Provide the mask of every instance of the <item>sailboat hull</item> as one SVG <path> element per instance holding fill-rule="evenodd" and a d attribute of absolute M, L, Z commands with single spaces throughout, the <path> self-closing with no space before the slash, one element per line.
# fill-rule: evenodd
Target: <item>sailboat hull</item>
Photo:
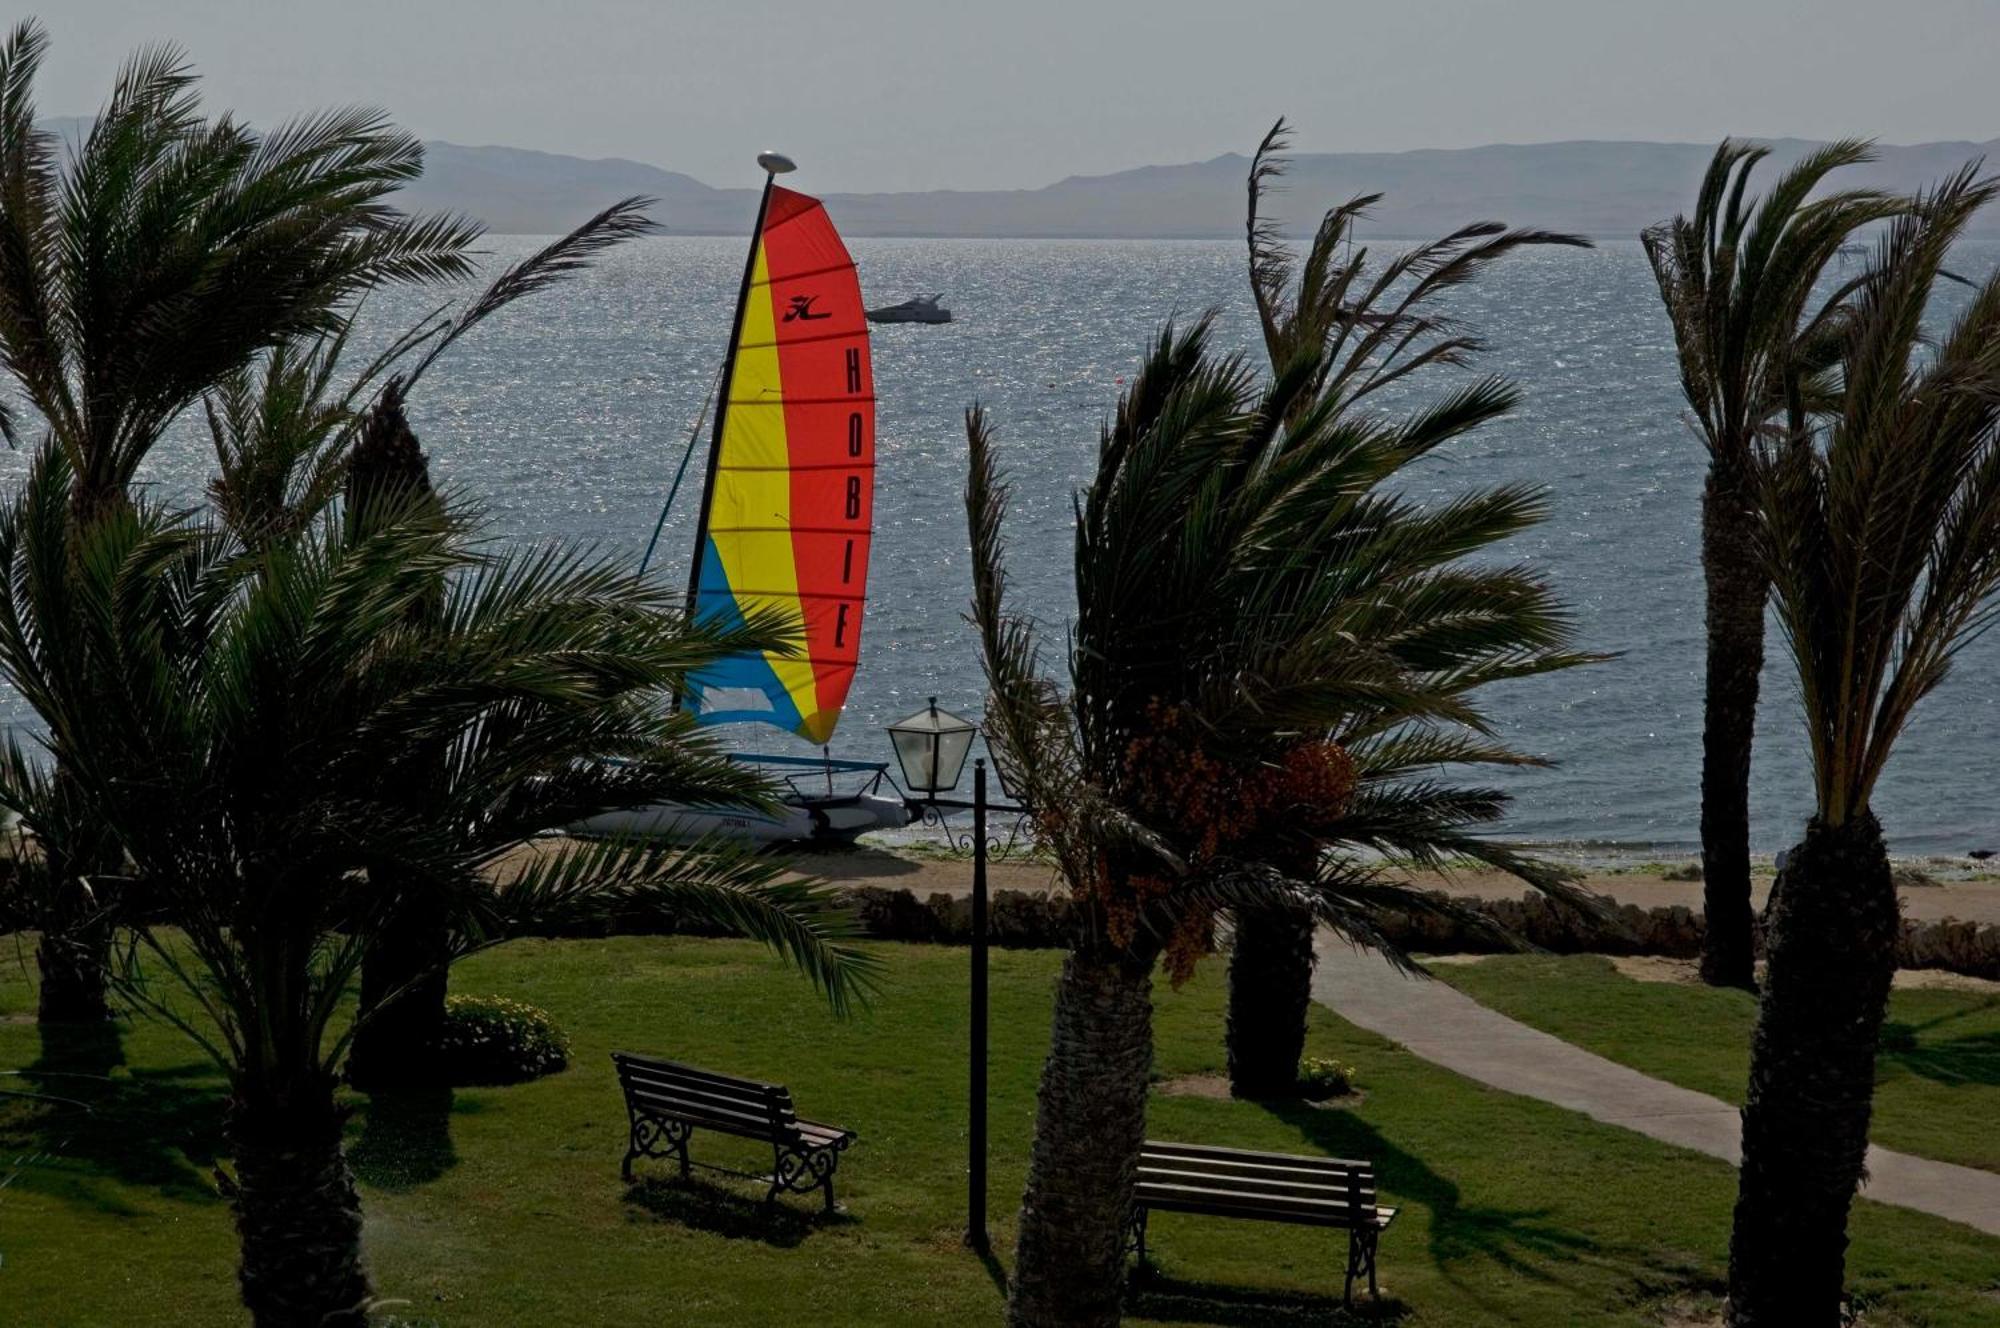
<path fill-rule="evenodd" d="M 899 796 L 876 792 L 818 797 L 791 796 L 770 812 L 669 803 L 656 803 L 599 814 L 566 827 L 569 833 L 582 836 L 662 838 L 678 843 L 716 837 L 752 844 L 851 842 L 865 832 L 902 828 L 914 819 L 906 802 Z"/>

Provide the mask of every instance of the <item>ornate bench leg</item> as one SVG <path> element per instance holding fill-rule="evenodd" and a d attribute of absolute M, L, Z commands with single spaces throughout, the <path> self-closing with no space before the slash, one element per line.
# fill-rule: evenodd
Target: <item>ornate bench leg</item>
<path fill-rule="evenodd" d="M 621 1175 L 628 1184 L 634 1179 L 632 1165 L 637 1158 L 671 1155 L 677 1158 L 683 1179 L 689 1176 L 691 1165 L 688 1152 L 688 1141 L 692 1127 L 685 1122 L 671 1119 L 664 1121 L 651 1117 L 634 1114 L 631 1119 L 629 1147 L 621 1165 Z"/>
<path fill-rule="evenodd" d="M 1352 1229 L 1350 1233 L 1350 1243 L 1342 1305 L 1351 1307 L 1352 1288 L 1356 1277 L 1365 1273 L 1371 1298 L 1379 1300 L 1376 1268 L 1377 1230 Z"/>
<path fill-rule="evenodd" d="M 788 1180 L 796 1170 L 798 1163 L 796 1156 L 779 1145 L 774 1144 L 774 1163 L 770 1186 L 762 1202 L 768 1207 L 774 1204 L 779 1194 L 788 1187 Z"/>
<path fill-rule="evenodd" d="M 774 1143 L 774 1169 L 765 1202 L 772 1203 L 782 1191 L 803 1194 L 818 1190 L 822 1192 L 824 1212 L 830 1213 L 835 1210 L 833 1179 L 837 1164 L 838 1153 L 832 1148 L 816 1148 L 802 1153 Z"/>
<path fill-rule="evenodd" d="M 638 1158 L 647 1154 L 659 1128 L 656 1122 L 635 1112 L 630 1115 L 628 1149 L 621 1163 L 621 1178 L 629 1184 L 634 1180 L 632 1163 Z"/>
<path fill-rule="evenodd" d="M 1142 1277 L 1148 1273 L 1146 1239 L 1148 1211 L 1143 1205 L 1135 1204 L 1127 1217 L 1122 1246 L 1122 1254 L 1136 1257 L 1134 1275 Z"/>
<path fill-rule="evenodd" d="M 663 1133 L 678 1158 L 680 1176 L 685 1181 L 691 1177 L 691 1162 L 689 1154 L 689 1142 L 693 1126 L 681 1121 L 668 1121 Z"/>

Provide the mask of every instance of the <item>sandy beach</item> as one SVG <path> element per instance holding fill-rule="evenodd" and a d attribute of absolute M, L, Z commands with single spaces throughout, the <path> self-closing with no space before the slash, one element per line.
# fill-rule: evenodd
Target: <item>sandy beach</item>
<path fill-rule="evenodd" d="M 846 848 L 798 852 L 788 855 L 800 872 L 841 885 L 907 889 L 920 900 L 936 893 L 959 896 L 971 893 L 971 860 L 864 844 Z M 2000 878 L 1969 862 L 1923 859 L 1904 863 L 1939 883 L 1900 887 L 1899 894 L 1906 917 L 1927 921 L 1949 918 L 2000 925 Z M 1649 908 L 1679 905 L 1698 911 L 1702 908 L 1702 882 L 1666 878 L 1671 864 L 1646 864 L 1625 868 L 1585 870 L 1582 884 L 1621 903 Z M 1496 871 L 1461 871 L 1446 875 L 1427 871 L 1410 874 L 1420 887 L 1488 899 L 1518 898 L 1528 890 L 1519 880 Z M 1052 865 L 1040 860 L 1005 859 L 989 862 L 989 888 L 1037 893 L 1063 888 Z M 1768 897 L 1773 875 L 1766 868 L 1753 880 L 1753 902 L 1760 910 Z M 501 859 L 496 872 L 538 850 L 531 845 Z M 565 841 L 553 838 L 537 841 L 543 846 Z"/>
<path fill-rule="evenodd" d="M 907 889 L 921 899 L 933 893 L 960 895 L 971 892 L 971 865 L 969 860 L 918 855 L 865 845 L 846 850 L 807 853 L 794 857 L 801 870 L 841 884 Z M 1957 919 L 2000 924 L 2000 878 L 1943 879 L 1947 869 L 1967 874 L 1972 869 L 1962 863 L 1951 869 L 1925 863 L 1921 869 L 1941 879 L 1938 885 L 1905 887 L 1899 891 L 1906 917 L 1922 920 Z M 1699 911 L 1702 905 L 1702 882 L 1665 879 L 1666 866 L 1652 865 L 1625 869 L 1588 871 L 1583 882 L 1590 890 L 1645 908 L 1680 905 Z M 1517 880 L 1500 872 L 1459 872 L 1447 877 L 1432 873 L 1414 873 L 1413 880 L 1427 888 L 1490 899 L 1519 897 L 1527 889 Z M 1030 861 L 999 861 L 988 864 L 990 888 L 1037 892 L 1061 887 L 1050 865 Z M 1761 908 L 1769 892 L 1771 876 L 1764 872 L 1753 883 L 1754 903 Z"/>

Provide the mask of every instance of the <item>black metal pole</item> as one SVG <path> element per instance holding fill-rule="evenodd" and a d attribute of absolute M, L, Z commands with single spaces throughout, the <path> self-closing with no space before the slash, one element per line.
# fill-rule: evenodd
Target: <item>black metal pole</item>
<path fill-rule="evenodd" d="M 986 820 L 987 802 L 987 772 L 984 758 L 974 761 L 974 841 L 971 957 L 971 1021 L 969 1141 L 969 1215 L 967 1244 L 983 1254 L 989 1250 L 986 1216 L 988 1004 L 988 908 Z"/>
<path fill-rule="evenodd" d="M 745 321 L 745 314 L 754 279 L 756 261 L 763 239 L 762 232 L 776 176 L 768 171 L 754 223 L 722 374 L 722 395 L 717 402 L 701 507 L 696 530 L 694 556 L 691 562 L 687 595 L 689 614 L 696 610 L 703 549 L 708 530 L 709 510 L 717 480 L 717 468 L 726 425 L 728 400 L 727 395 Z"/>
<path fill-rule="evenodd" d="M 690 618 L 698 617 L 700 577 L 708 531 L 710 511 L 718 476 L 718 466 L 726 422 L 729 391 L 732 385 L 732 371 L 737 357 L 765 221 L 776 175 L 768 170 L 753 229 L 721 376 L 722 385 L 716 406 L 706 473 L 690 563 L 687 593 L 687 613 Z M 676 688 L 673 699 L 675 709 L 679 709 L 684 699 L 682 689 Z"/>

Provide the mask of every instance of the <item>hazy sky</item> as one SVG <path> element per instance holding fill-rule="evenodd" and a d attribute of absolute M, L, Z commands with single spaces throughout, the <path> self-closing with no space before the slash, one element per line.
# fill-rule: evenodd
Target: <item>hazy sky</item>
<path fill-rule="evenodd" d="M 39 95 L 44 114 L 88 114 L 100 104 L 119 62 L 135 45 L 167 39 L 183 44 L 206 77 L 209 98 L 259 123 L 332 102 L 380 104 L 421 137 L 647 160 L 720 185 L 755 183 L 754 152 L 769 144 L 799 157 L 815 190 L 1034 187 L 1063 177 L 1247 151 L 1279 113 L 1296 122 L 1299 150 L 1390 150 L 1578 138 L 1711 140 L 1722 135 L 1873 136 L 1892 142 L 2000 136 L 1991 58 L 2000 48 L 2000 0 L 1320 0 L 1003 0 L 975 5 L 939 0 L 318 0 L 60 0 L 41 9 L 54 41 Z"/>

